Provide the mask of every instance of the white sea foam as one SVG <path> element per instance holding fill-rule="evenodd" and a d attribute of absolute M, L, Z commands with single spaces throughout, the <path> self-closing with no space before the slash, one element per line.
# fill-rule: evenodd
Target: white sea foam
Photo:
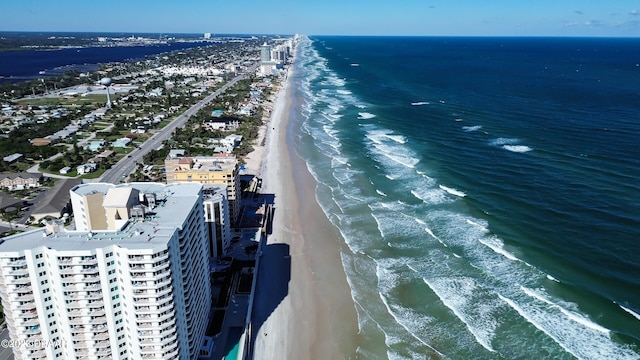
<path fill-rule="evenodd" d="M 528 296 L 536 301 L 521 299 L 516 295 L 510 299 L 512 307 L 524 318 L 542 331 L 555 341 L 565 350 L 580 359 L 638 359 L 637 354 L 630 348 L 619 344 L 611 339 L 611 331 L 596 323 L 579 313 L 576 306 L 572 305 L 570 309 L 549 299 L 540 289 L 536 290 L 521 286 L 521 290 Z"/>
<path fill-rule="evenodd" d="M 415 166 L 420 160 L 414 156 L 413 152 L 406 148 L 394 142 L 384 142 L 381 138 L 368 135 L 367 137 L 372 141 L 373 145 L 371 149 L 373 152 L 389 159 L 396 163 L 408 168 L 414 168 Z M 379 156 L 377 160 L 381 161 L 382 160 Z"/>
<path fill-rule="evenodd" d="M 395 135 L 387 134 L 386 136 L 390 139 L 400 144 L 404 144 L 406 143 L 406 139 L 404 136 L 400 135 Z"/>
<path fill-rule="evenodd" d="M 489 225 L 484 221 L 476 219 L 473 220 L 469 219 L 465 219 L 465 222 L 479 229 L 484 233 L 490 232 L 489 231 L 487 227 Z"/>
<path fill-rule="evenodd" d="M 335 86 L 342 87 L 346 84 L 345 80 L 342 78 L 341 78 L 334 77 L 329 79 L 330 84 Z"/>
<path fill-rule="evenodd" d="M 445 247 L 449 248 L 447 247 L 449 246 L 438 237 L 436 236 L 430 228 L 426 227 L 424 229 L 427 234 L 428 234 L 435 239 L 441 244 Z"/>
<path fill-rule="evenodd" d="M 417 223 L 422 225 L 426 225 L 426 221 L 425 223 L 423 220 L 416 218 L 413 219 L 417 222 Z"/>
<path fill-rule="evenodd" d="M 329 104 L 328 107 L 335 112 L 342 110 L 343 106 L 339 104 Z"/>
<path fill-rule="evenodd" d="M 380 195 L 386 197 L 387 195 L 387 194 L 378 189 L 376 189 L 376 192 Z"/>
<path fill-rule="evenodd" d="M 522 317 L 528 322 L 530 323 L 539 330 L 543 332 L 552 339 L 558 344 L 566 351 L 578 358 L 581 358 L 571 351 L 571 349 L 563 345 L 562 341 L 552 333 L 548 331 L 543 325 L 536 321 L 535 317 L 531 316 L 524 310 L 513 301 L 499 294 L 498 293 L 499 298 L 509 305 L 511 307 Z"/>
<path fill-rule="evenodd" d="M 376 116 L 377 115 L 366 112 L 361 112 L 357 114 L 359 115 L 358 119 L 370 119 L 376 117 Z"/>
<path fill-rule="evenodd" d="M 348 164 L 348 160 L 346 157 L 338 156 L 332 156 L 331 159 L 331 167 L 333 168 L 337 168 L 335 167 L 346 165 Z"/>
<path fill-rule="evenodd" d="M 465 121 L 461 118 L 457 118 L 455 119 L 454 120 L 454 121 L 459 122 Z"/>
<path fill-rule="evenodd" d="M 502 147 L 507 150 L 510 151 L 519 153 L 523 153 L 528 152 L 533 150 L 533 149 L 527 146 L 521 145 L 503 145 Z"/>
<path fill-rule="evenodd" d="M 424 323 L 424 320 L 416 319 L 416 315 L 410 313 L 409 309 L 404 309 L 397 306 L 391 306 L 385 296 L 379 291 L 379 296 L 382 301 L 387 309 L 387 311 L 395 320 L 399 324 L 410 334 L 413 338 L 437 353 L 444 358 L 444 355 L 425 341 L 421 339 L 419 335 L 413 332 L 413 329 L 420 328 L 420 325 Z"/>
<path fill-rule="evenodd" d="M 517 144 L 522 140 L 515 138 L 497 138 L 490 141 L 490 145 L 494 146 L 513 145 Z"/>
<path fill-rule="evenodd" d="M 415 166 L 419 161 L 419 159 L 409 156 L 401 154 L 395 154 L 387 152 L 382 153 L 387 157 L 395 162 L 404 166 L 408 168 L 414 168 Z"/>
<path fill-rule="evenodd" d="M 478 130 L 482 128 L 482 126 L 478 125 L 474 126 L 463 126 L 462 129 L 467 132 L 473 132 Z"/>
<path fill-rule="evenodd" d="M 439 185 L 439 188 L 452 195 L 454 195 L 460 197 L 465 197 L 467 196 L 466 193 L 465 193 L 454 188 L 447 187 L 443 185 Z"/>
<path fill-rule="evenodd" d="M 636 319 L 640 320 L 640 314 L 639 314 L 628 308 L 619 304 L 618 305 L 619 307 L 636 318 Z"/>
<path fill-rule="evenodd" d="M 559 282 L 559 280 L 548 274 L 547 273 L 546 278 L 552 281 L 560 283 Z"/>
<path fill-rule="evenodd" d="M 321 115 L 325 117 L 328 120 L 332 122 L 334 122 L 342 117 L 342 115 L 338 114 L 334 114 L 323 112 L 321 112 Z"/>
<path fill-rule="evenodd" d="M 423 280 L 433 291 L 444 305 L 452 311 L 455 316 L 463 322 L 479 344 L 491 352 L 495 352 L 491 344 L 497 324 L 490 311 L 486 311 L 486 306 L 490 306 L 487 300 L 477 303 L 473 300 L 477 299 L 480 289 L 474 279 L 459 276 L 454 278 L 439 278 L 431 279 L 423 278 Z"/>
<path fill-rule="evenodd" d="M 414 106 L 419 106 L 431 104 L 429 102 L 425 101 L 420 101 L 418 102 L 412 102 L 411 105 Z"/>
<path fill-rule="evenodd" d="M 433 232 L 430 228 L 426 227 L 425 226 L 425 231 L 432 237 L 439 240 L 438 238 Z"/>
<path fill-rule="evenodd" d="M 323 125 L 322 127 L 325 133 L 335 140 L 339 140 L 337 136 L 337 134 L 340 132 L 336 130 L 331 126 L 327 125 Z"/>
<path fill-rule="evenodd" d="M 423 334 L 424 324 L 432 322 L 436 320 L 423 314 L 419 314 L 401 305 L 389 302 L 385 294 L 389 294 L 396 287 L 400 284 L 409 281 L 413 277 L 406 275 L 403 267 L 397 271 L 397 262 L 392 259 L 379 259 L 374 261 L 376 262 L 376 276 L 379 281 L 379 287 L 378 295 L 385 307 L 388 314 L 392 316 L 396 323 L 400 325 L 411 337 L 441 356 L 445 356 L 422 338 L 421 333 Z M 406 343 L 406 338 L 401 341 L 401 343 Z"/>
<path fill-rule="evenodd" d="M 390 131 L 385 130 L 381 130 L 375 129 L 377 130 L 369 130 L 365 135 L 365 137 L 374 142 L 378 144 L 382 144 L 387 140 L 391 140 L 396 143 L 401 144 L 405 144 L 407 141 L 405 136 L 396 134 Z M 366 128 L 371 128 L 370 126 L 361 125 Z"/>
<path fill-rule="evenodd" d="M 541 292 L 521 286 L 520 288 L 528 295 L 549 305 L 553 308 L 557 309 L 567 317 L 573 321 L 591 329 L 604 333 L 608 335 L 610 332 L 610 330 L 601 326 L 572 310 L 567 309 L 559 304 L 552 301 L 545 297 Z"/>
<path fill-rule="evenodd" d="M 412 195 L 414 195 L 417 199 L 422 200 L 425 204 L 432 205 L 441 204 L 451 202 L 451 199 L 447 198 L 446 193 L 440 189 L 428 188 L 424 188 L 420 188 L 414 189 L 410 191 Z"/>
<path fill-rule="evenodd" d="M 487 246 L 497 253 L 500 254 L 513 261 L 520 261 L 517 257 L 512 254 L 504 249 L 502 241 L 495 237 L 490 237 L 488 238 L 480 238 L 479 242 Z"/>
<path fill-rule="evenodd" d="M 352 93 L 351 91 L 342 89 L 339 89 L 335 91 L 339 94 L 346 95 L 351 95 Z"/>

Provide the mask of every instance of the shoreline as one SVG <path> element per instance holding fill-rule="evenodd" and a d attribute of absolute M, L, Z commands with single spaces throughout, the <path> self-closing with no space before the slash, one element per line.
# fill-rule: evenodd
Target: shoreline
<path fill-rule="evenodd" d="M 304 161 L 295 150 L 295 132 L 299 123 L 295 118 L 295 105 L 302 100 L 296 97 L 293 81 L 294 68 L 293 64 L 274 104 L 267 130 L 264 156 L 260 169 L 264 176 L 263 193 L 274 194 L 274 206 L 273 233 L 268 236 L 263 253 L 264 257 L 258 275 L 258 286 L 256 292 L 258 327 L 254 329 L 255 342 L 254 359 L 322 359 L 355 358 L 358 329 L 357 315 L 342 262 L 340 251 L 341 238 L 338 231 L 329 221 L 316 200 L 316 181 L 309 172 Z M 278 283 L 277 275 L 289 282 L 269 286 L 269 281 Z M 264 306 L 266 299 L 272 306 Z"/>

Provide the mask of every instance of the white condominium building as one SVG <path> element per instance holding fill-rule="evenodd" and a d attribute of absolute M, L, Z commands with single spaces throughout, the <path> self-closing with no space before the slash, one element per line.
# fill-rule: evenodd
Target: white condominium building
<path fill-rule="evenodd" d="M 170 184 L 138 183 L 116 185 L 99 183 L 79 185 L 70 190 L 77 231 L 67 231 L 55 226 L 14 235 L 0 240 L 0 294 L 16 359 L 193 359 L 197 357 L 207 327 L 211 302 L 208 260 L 207 228 L 204 222 L 203 185 L 195 183 Z"/>

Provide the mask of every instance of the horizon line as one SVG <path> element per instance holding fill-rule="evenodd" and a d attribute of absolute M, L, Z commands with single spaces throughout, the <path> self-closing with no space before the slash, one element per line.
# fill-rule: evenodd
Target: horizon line
<path fill-rule="evenodd" d="M 209 32 L 213 36 L 236 36 L 240 35 L 245 36 L 287 36 L 304 35 L 310 37 L 402 37 L 411 37 L 466 38 L 613 38 L 636 39 L 640 38 L 640 35 L 631 35 L 627 36 L 623 35 L 595 35 L 591 34 L 587 35 L 511 35 L 498 35 L 494 34 L 490 35 L 486 34 L 482 35 L 468 34 L 449 35 L 443 34 L 434 35 L 424 34 L 328 34 L 311 34 L 297 33 L 293 34 L 277 33 L 219 33 Z M 167 32 L 145 31 L 91 31 L 69 30 L 4 30 L 0 29 L 0 33 L 58 33 L 81 34 L 154 34 L 189 35 L 204 34 L 208 32 Z"/>

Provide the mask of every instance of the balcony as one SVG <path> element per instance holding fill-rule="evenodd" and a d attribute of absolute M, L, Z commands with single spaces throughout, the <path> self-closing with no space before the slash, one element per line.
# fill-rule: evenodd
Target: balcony
<path fill-rule="evenodd" d="M 100 309 L 90 310 L 83 306 L 81 309 L 80 309 L 69 311 L 69 316 L 77 317 L 80 316 L 104 316 L 106 312 L 102 309 Z"/>
<path fill-rule="evenodd" d="M 140 329 L 149 330 L 159 330 L 174 326 L 175 324 L 175 319 L 170 319 L 170 320 L 163 324 L 153 323 L 141 323 L 139 326 Z"/>
<path fill-rule="evenodd" d="M 85 358 L 90 356 L 91 355 L 90 351 L 86 350 L 82 349 L 84 350 L 75 350 L 76 357 L 79 358 Z"/>
<path fill-rule="evenodd" d="M 144 357 L 145 354 L 152 355 L 160 355 L 163 353 L 163 349 L 161 347 L 147 346 L 141 346 L 140 349 L 140 355 L 141 353 Z"/>
<path fill-rule="evenodd" d="M 90 322 L 88 318 L 76 317 L 77 318 L 72 318 L 69 320 L 69 324 L 72 325 L 88 325 Z"/>
<path fill-rule="evenodd" d="M 90 258 L 86 259 L 81 259 L 78 263 L 82 265 L 96 265 L 98 264 L 98 260 L 95 258 Z"/>
<path fill-rule="evenodd" d="M 17 322 L 17 324 L 15 325 L 22 326 L 26 326 L 30 327 L 37 326 L 39 325 L 39 321 L 36 317 L 36 319 L 30 319 L 26 321 L 21 322 Z"/>
<path fill-rule="evenodd" d="M 12 293 L 23 294 L 32 294 L 33 292 L 33 290 L 31 286 L 29 285 L 20 285 L 18 286 L 17 286 L 12 289 L 11 290 Z"/>
<path fill-rule="evenodd" d="M 11 293 L 9 294 L 8 295 L 8 299 L 10 302 L 19 301 L 33 301 L 34 299 L 33 293 L 20 296 L 19 296 L 15 293 Z"/>
<path fill-rule="evenodd" d="M 87 333 L 106 333 L 108 336 L 108 329 L 106 325 L 95 325 L 91 326 L 76 326 L 72 328 L 71 327 L 71 332 L 74 333 L 85 333 L 85 339 L 87 337 L 93 336 L 93 334 L 86 334 Z"/>
<path fill-rule="evenodd" d="M 76 353 L 85 352 L 89 352 L 89 350 L 83 350 L 86 349 L 93 349 L 94 345 L 92 341 L 78 337 L 74 337 L 74 341 L 76 341 L 77 342 L 73 345 L 75 351 L 76 349 Z M 83 356 L 89 356 L 87 355 L 89 354 L 85 355 Z"/>
<path fill-rule="evenodd" d="M 173 298 L 170 296 L 164 296 L 156 297 L 156 295 L 151 295 L 147 294 L 145 298 L 141 299 L 136 302 L 136 305 L 150 306 L 154 306 L 154 305 L 159 307 L 163 306 L 168 303 L 173 303 Z"/>
<path fill-rule="evenodd" d="M 39 336 L 33 336 L 31 337 L 27 337 L 24 348 L 28 350 L 38 350 L 43 349 L 43 342 L 41 337 Z"/>
<path fill-rule="evenodd" d="M 100 341 L 96 342 L 94 346 L 98 349 L 110 349 L 110 342 L 105 340 Z"/>
<path fill-rule="evenodd" d="M 13 312 L 6 312 L 6 316 L 9 317 L 26 319 L 30 319 L 37 318 L 38 315 L 35 309 L 26 312 L 23 312 L 16 313 L 15 317 Z"/>
<path fill-rule="evenodd" d="M 149 255 L 144 256 L 142 255 L 135 255 L 133 256 L 129 256 L 128 260 L 129 264 L 141 264 L 154 262 L 156 260 L 152 259 Z"/>
<path fill-rule="evenodd" d="M 58 259 L 58 263 L 62 265 L 94 265 L 98 263 L 97 259 L 94 257 L 83 259 L 82 259 L 78 257 L 64 257 Z"/>
<path fill-rule="evenodd" d="M 88 276 L 79 277 L 75 276 L 64 277 L 60 280 L 65 283 L 99 283 L 101 278 L 97 275 L 86 275 Z"/>
<path fill-rule="evenodd" d="M 20 310 L 31 310 L 36 308 L 35 302 L 31 302 L 31 303 L 24 304 L 16 306 L 15 309 Z"/>
<path fill-rule="evenodd" d="M 38 335 L 41 334 L 40 326 L 38 325 L 34 325 L 32 327 L 31 325 L 28 329 L 24 332 L 30 336 Z"/>
<path fill-rule="evenodd" d="M 94 291 L 98 289 L 101 289 L 101 285 L 98 283 L 92 283 L 88 284 L 84 283 L 75 283 L 77 284 L 66 286 L 64 289 L 67 291 Z"/>
<path fill-rule="evenodd" d="M 149 306 L 140 306 L 136 309 L 136 313 L 141 314 L 156 314 L 161 313 L 168 310 L 172 308 L 173 304 L 173 302 L 171 301 L 167 301 L 163 303 L 158 305 L 158 306 L 153 308 Z"/>
<path fill-rule="evenodd" d="M 7 274 L 15 276 L 19 276 L 26 275 L 28 274 L 28 270 L 25 266 L 24 268 L 14 269 L 9 270 L 8 269 Z"/>
<path fill-rule="evenodd" d="M 169 360 L 177 358 L 179 350 L 177 347 L 177 343 L 175 344 L 176 348 L 176 349 L 169 353 L 165 353 L 164 355 L 164 359 L 167 360 Z"/>
<path fill-rule="evenodd" d="M 162 268 L 148 268 L 144 270 L 131 270 L 130 277 L 137 279 L 142 278 L 154 280 L 167 276 L 171 273 L 167 268 L 167 266 L 163 266 Z"/>
<path fill-rule="evenodd" d="M 1 266 L 4 266 L 2 267 L 9 266 L 26 266 L 27 264 L 26 259 L 16 259 L 18 260 L 9 261 Z"/>
<path fill-rule="evenodd" d="M 81 326 L 77 326 L 79 325 L 92 325 L 92 329 L 97 327 L 98 326 L 106 326 L 107 321 L 105 316 L 92 319 L 90 315 L 85 317 L 80 317 L 72 318 L 69 320 L 69 324 L 77 327 L 73 329 L 83 327 Z"/>
<path fill-rule="evenodd" d="M 66 298 L 72 300 L 93 299 L 102 299 L 103 295 L 101 291 L 90 291 L 89 293 L 85 294 L 74 293 L 66 295 Z"/>
<path fill-rule="evenodd" d="M 99 272 L 99 268 L 96 266 L 94 266 L 90 268 L 81 268 L 78 266 L 70 266 L 72 267 L 65 268 L 60 270 L 60 274 L 65 275 L 87 274 L 95 274 Z"/>
<path fill-rule="evenodd" d="M 177 334 L 174 333 L 174 334 L 164 339 L 154 338 L 145 338 L 147 339 L 141 341 L 141 344 L 146 345 L 152 345 L 154 344 L 163 346 L 163 350 L 165 351 L 169 350 L 165 346 L 175 343 L 177 343 Z M 165 336 L 167 335 L 161 334 L 156 334 L 159 336 Z"/>
<path fill-rule="evenodd" d="M 109 335 L 107 331 L 100 333 L 97 334 L 89 332 L 84 332 L 84 328 L 83 331 L 75 333 L 74 335 L 74 339 L 84 341 L 94 341 L 107 340 L 109 339 Z"/>
<path fill-rule="evenodd" d="M 138 323 L 147 322 L 158 322 L 159 320 L 157 316 L 151 315 L 140 315 L 136 317 L 136 319 Z"/>
<path fill-rule="evenodd" d="M 15 278 L 11 280 L 8 280 L 8 283 L 9 282 L 16 285 L 29 284 L 31 284 L 31 279 L 27 276 L 25 277 Z"/>
<path fill-rule="evenodd" d="M 46 351 L 43 349 L 39 350 L 38 350 L 30 354 L 28 354 L 28 357 L 34 359 L 41 359 L 46 357 Z"/>

